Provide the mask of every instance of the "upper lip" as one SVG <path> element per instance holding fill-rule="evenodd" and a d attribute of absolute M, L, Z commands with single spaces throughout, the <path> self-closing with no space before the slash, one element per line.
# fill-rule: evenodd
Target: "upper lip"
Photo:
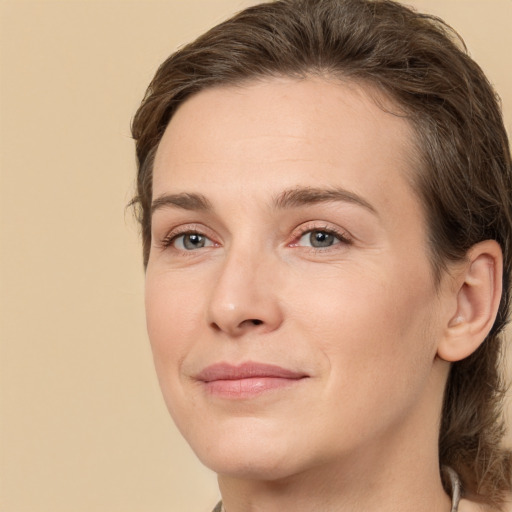
<path fill-rule="evenodd" d="M 307 373 L 287 369 L 276 365 L 253 362 L 248 362 L 237 365 L 221 362 L 206 367 L 197 374 L 196 379 L 205 382 L 209 382 L 219 380 L 238 380 L 252 378 L 273 378 L 296 379 L 307 377 Z"/>

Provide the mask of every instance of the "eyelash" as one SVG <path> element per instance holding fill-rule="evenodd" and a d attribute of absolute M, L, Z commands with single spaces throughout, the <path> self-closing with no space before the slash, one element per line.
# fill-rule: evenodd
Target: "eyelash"
<path fill-rule="evenodd" d="M 288 244 L 289 247 L 301 247 L 297 244 L 306 234 L 316 232 L 334 236 L 339 242 L 329 246 L 323 247 L 304 247 L 313 252 L 325 252 L 338 245 L 352 245 L 352 240 L 348 233 L 332 227 L 313 225 L 305 225 L 292 235 L 294 241 Z M 206 235 L 202 229 L 192 226 L 184 226 L 177 231 L 172 232 L 161 241 L 161 246 L 163 250 L 169 248 L 181 237 L 187 235 L 197 235 L 204 237 L 212 242 L 213 246 L 218 245 L 210 236 Z M 181 252 L 191 253 L 195 251 L 174 248 Z"/>
<path fill-rule="evenodd" d="M 176 241 L 179 238 L 186 235 L 198 235 L 211 240 L 211 237 L 205 234 L 203 229 L 197 226 L 183 226 L 177 230 L 172 232 L 165 237 L 161 242 L 161 247 L 164 249 L 170 248 Z M 192 251 L 181 251 L 184 252 L 194 252 Z"/>
<path fill-rule="evenodd" d="M 346 231 L 342 231 L 333 227 L 313 225 L 304 225 L 299 228 L 298 232 L 293 234 L 293 242 L 288 246 L 295 247 L 302 247 L 297 244 L 303 237 L 309 233 L 324 233 L 335 237 L 339 242 L 330 246 L 322 247 L 307 246 L 303 248 L 313 252 L 326 252 L 330 250 L 336 250 L 336 246 L 341 245 L 352 245 L 352 240 L 350 236 Z"/>

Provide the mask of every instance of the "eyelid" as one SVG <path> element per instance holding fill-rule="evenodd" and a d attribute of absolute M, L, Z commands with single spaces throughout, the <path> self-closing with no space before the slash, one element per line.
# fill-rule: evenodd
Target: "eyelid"
<path fill-rule="evenodd" d="M 188 234 L 197 234 L 206 238 L 212 242 L 214 246 L 221 245 L 216 240 L 210 230 L 201 224 L 192 223 L 178 226 L 168 231 L 166 235 L 159 239 L 158 244 L 162 249 L 170 248 L 178 237 Z M 184 252 L 194 252 L 192 251 L 181 251 Z"/>
<path fill-rule="evenodd" d="M 339 227 L 325 222 L 315 221 L 309 221 L 300 225 L 294 229 L 290 237 L 291 241 L 286 244 L 289 247 L 302 247 L 307 249 L 307 246 L 299 246 L 298 243 L 303 236 L 309 232 L 314 231 L 322 231 L 334 235 L 342 244 L 321 248 L 308 247 L 311 249 L 324 252 L 337 245 L 349 245 L 353 243 L 353 237 L 348 231 Z M 220 246 L 216 236 L 212 233 L 210 229 L 199 223 L 190 223 L 177 226 L 171 229 L 162 237 L 157 239 L 158 246 L 162 249 L 170 248 L 177 238 L 186 234 L 198 234 L 205 237 L 213 243 L 213 246 Z M 182 251 L 180 252 L 195 252 L 193 251 Z M 180 251 L 180 249 L 175 250 Z"/>
<path fill-rule="evenodd" d="M 304 247 L 298 245 L 298 241 L 306 234 L 309 232 L 316 231 L 325 232 L 333 235 L 340 240 L 341 244 L 348 245 L 353 244 L 353 238 L 349 232 L 336 226 L 331 225 L 324 222 L 320 223 L 316 221 L 312 221 L 302 224 L 294 230 L 291 237 L 292 241 L 287 245 L 293 247 Z M 324 248 L 311 248 L 309 249 L 319 250 L 324 252 L 335 246 L 331 246 Z"/>

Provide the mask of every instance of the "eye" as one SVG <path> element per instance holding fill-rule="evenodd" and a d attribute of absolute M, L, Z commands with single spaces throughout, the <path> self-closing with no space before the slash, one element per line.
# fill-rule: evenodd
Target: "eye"
<path fill-rule="evenodd" d="M 207 247 L 214 246 L 214 243 L 207 237 L 199 233 L 193 232 L 188 233 L 184 233 L 173 237 L 163 243 L 167 246 L 174 246 L 177 250 L 190 251 Z"/>
<path fill-rule="evenodd" d="M 302 246 L 309 246 L 315 248 L 325 248 L 330 247 L 334 245 L 340 244 L 342 242 L 349 243 L 349 241 L 344 237 L 332 231 L 323 229 L 314 229 L 303 233 L 298 242 L 297 245 Z"/>

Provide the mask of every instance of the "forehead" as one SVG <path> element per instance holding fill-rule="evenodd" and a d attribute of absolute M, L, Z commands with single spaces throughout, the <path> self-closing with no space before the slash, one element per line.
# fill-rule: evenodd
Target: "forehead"
<path fill-rule="evenodd" d="M 397 203 L 400 194 L 405 195 L 418 207 L 418 199 L 409 185 L 415 166 L 414 131 L 406 118 L 389 113 L 395 110 L 392 103 L 372 88 L 351 82 L 313 78 L 303 79 L 274 78 L 235 86 L 223 86 L 205 90 L 190 98 L 181 105 L 170 122 L 162 139 L 155 158 L 153 186 L 153 196 L 171 192 L 206 192 L 215 199 L 216 194 L 228 194 L 230 190 L 254 198 L 264 192 L 278 194 L 283 188 L 340 186 L 379 203 Z"/>

